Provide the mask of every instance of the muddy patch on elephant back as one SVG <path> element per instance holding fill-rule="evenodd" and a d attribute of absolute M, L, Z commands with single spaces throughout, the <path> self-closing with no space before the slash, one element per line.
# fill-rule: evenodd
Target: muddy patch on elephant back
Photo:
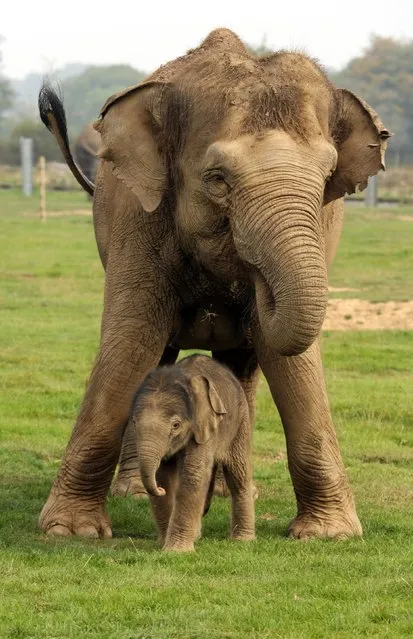
<path fill-rule="evenodd" d="M 329 299 L 326 318 L 322 329 L 326 330 L 413 330 L 413 301 L 391 301 L 379 303 L 373 303 L 367 300 L 355 299 L 338 299 Z"/>

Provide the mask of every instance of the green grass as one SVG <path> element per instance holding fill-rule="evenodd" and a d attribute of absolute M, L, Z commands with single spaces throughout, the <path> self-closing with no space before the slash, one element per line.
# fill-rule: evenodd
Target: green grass
<path fill-rule="evenodd" d="M 365 540 L 294 542 L 283 536 L 294 511 L 294 501 L 285 458 L 285 443 L 265 382 L 260 385 L 255 443 L 255 477 L 260 489 L 257 511 L 257 541 L 246 546 L 227 541 L 229 516 L 227 500 L 216 499 L 204 523 L 204 535 L 194 555 L 166 556 L 157 549 L 148 503 L 113 497 L 107 502 L 116 537 L 109 541 L 48 539 L 36 529 L 37 516 L 48 493 L 78 409 L 98 341 L 103 277 L 89 217 L 49 218 L 45 224 L 20 212 L 36 212 L 37 199 L 23 200 L 17 193 L 0 193 L 1 363 L 0 432 L 0 638 L 17 639 L 60 639 L 287 638 L 413 637 L 413 334 L 401 331 L 324 334 L 323 347 L 328 388 L 342 449 L 365 530 Z M 395 210 L 386 221 L 370 212 L 351 210 L 347 214 L 344 235 L 333 276 L 334 286 L 362 286 L 367 298 L 391 299 L 393 289 L 400 297 L 412 298 L 412 225 L 400 219 Z M 53 209 L 85 208 L 85 196 L 74 194 L 53 195 Z"/>
<path fill-rule="evenodd" d="M 332 297 L 355 297 L 376 302 L 391 300 L 413 300 L 413 208 L 397 208 L 369 210 L 363 207 L 359 208 L 352 205 L 346 208 L 344 231 L 337 256 L 333 264 L 330 275 L 330 284 L 335 287 L 345 287 L 355 289 L 351 291 L 333 293 Z"/>

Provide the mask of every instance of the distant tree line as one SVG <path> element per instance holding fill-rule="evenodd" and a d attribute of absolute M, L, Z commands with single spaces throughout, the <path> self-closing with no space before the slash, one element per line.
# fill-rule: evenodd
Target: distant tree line
<path fill-rule="evenodd" d="M 0 131 L 1 133 L 4 118 L 8 111 L 13 105 L 13 92 L 10 81 L 3 75 L 2 70 L 2 54 L 0 50 Z M 2 39 L 0 35 L 0 45 L 2 41 Z"/>
<path fill-rule="evenodd" d="M 348 88 L 365 99 L 379 114 L 385 124 L 395 135 L 391 142 L 387 156 L 389 164 L 413 164 L 413 40 L 402 40 L 374 36 L 364 54 L 353 59 L 339 72 L 328 72 L 332 80 L 339 87 Z M 70 138 L 75 138 L 86 124 L 95 119 L 106 99 L 114 93 L 143 79 L 146 74 L 128 65 L 96 66 L 85 67 L 77 65 L 68 65 L 77 73 L 68 77 L 61 72 L 62 84 Z M 23 106 L 13 94 L 12 84 L 1 72 L 1 55 L 0 51 L 0 164 L 19 164 L 19 136 L 33 137 L 34 151 L 36 158 L 42 154 L 50 161 L 61 161 L 61 155 L 52 137 L 39 121 L 33 93 L 33 73 L 30 77 L 32 92 L 30 105 Z M 253 49 L 258 54 L 264 54 L 270 51 L 264 38 L 261 44 Z M 40 86 L 40 75 L 36 81 Z"/>
<path fill-rule="evenodd" d="M 129 86 L 140 82 L 147 74 L 128 65 L 113 65 L 109 66 L 92 66 L 87 68 L 79 74 L 63 79 L 60 84 L 63 95 L 69 130 L 69 137 L 74 140 L 85 125 L 96 119 L 104 103 L 109 96 Z M 36 104 L 22 104 L 13 93 L 10 81 L 0 75 L 0 164 L 18 165 L 20 161 L 20 152 L 19 141 L 20 137 L 29 137 L 33 139 L 34 161 L 41 155 L 45 155 L 47 161 L 62 161 L 61 153 L 53 137 L 47 130 L 38 117 Z M 40 88 L 41 76 L 38 76 L 38 88 Z"/>

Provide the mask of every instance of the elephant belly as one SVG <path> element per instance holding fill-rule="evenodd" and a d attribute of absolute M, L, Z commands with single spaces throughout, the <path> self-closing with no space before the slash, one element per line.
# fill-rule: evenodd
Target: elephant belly
<path fill-rule="evenodd" d="M 245 331 L 241 321 L 241 315 L 239 309 L 226 307 L 221 301 L 208 300 L 195 306 L 186 308 L 182 311 L 179 324 L 171 343 L 178 348 L 185 349 L 221 350 L 235 348 L 245 340 Z"/>

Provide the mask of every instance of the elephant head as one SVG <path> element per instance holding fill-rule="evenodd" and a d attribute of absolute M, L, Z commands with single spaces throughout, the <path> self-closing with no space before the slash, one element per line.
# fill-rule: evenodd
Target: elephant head
<path fill-rule="evenodd" d="M 346 90 L 335 88 L 315 61 L 300 53 L 281 52 L 261 57 L 255 57 L 231 31 L 220 29 L 211 33 L 200 47 L 159 69 L 145 82 L 114 96 L 107 101 L 95 126 L 102 136 L 101 158 L 112 165 L 113 172 L 136 196 L 144 213 L 171 216 L 184 250 L 217 276 L 229 280 L 248 280 L 254 288 L 258 325 L 265 342 L 282 355 L 300 354 L 309 347 L 321 329 L 327 303 L 327 284 L 322 207 L 356 190 L 365 188 L 368 177 L 384 168 L 384 152 L 389 134 L 377 115 L 365 102 Z"/>
<path fill-rule="evenodd" d="M 136 428 L 141 477 L 146 490 L 150 495 L 159 496 L 165 495 L 165 490 L 156 483 L 156 473 L 162 460 L 170 458 L 186 447 L 191 437 L 199 445 L 206 444 L 217 429 L 219 416 L 227 413 L 222 400 L 212 380 L 208 375 L 200 374 L 193 375 L 183 374 L 177 366 L 172 367 L 162 367 L 149 374 L 138 391 L 135 398 L 132 418 Z"/>

